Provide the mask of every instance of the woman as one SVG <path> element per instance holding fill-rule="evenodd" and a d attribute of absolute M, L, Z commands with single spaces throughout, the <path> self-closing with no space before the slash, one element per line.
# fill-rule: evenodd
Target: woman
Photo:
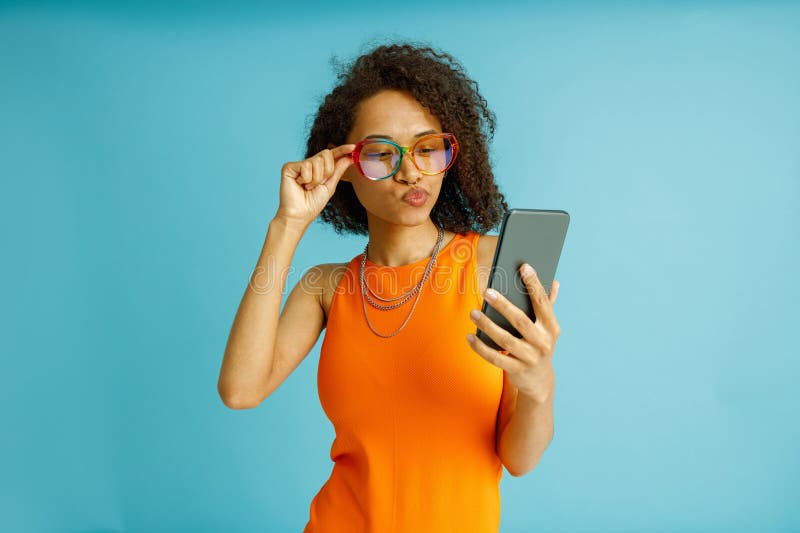
<path fill-rule="evenodd" d="M 321 402 L 337 433 L 330 454 L 334 464 L 330 477 L 313 498 L 305 533 L 414 531 L 497 532 L 500 518 L 499 484 L 503 464 L 513 475 L 520 476 L 534 467 L 552 437 L 553 368 L 550 360 L 560 331 L 552 309 L 559 285 L 555 281 L 549 298 L 534 274 L 521 273 L 535 306 L 536 324 L 500 294 L 491 299 L 486 291 L 489 270 L 498 238 L 484 233 L 497 225 L 508 208 L 489 166 L 487 142 L 494 134 L 494 117 L 473 82 L 451 55 L 407 44 L 378 47 L 359 58 L 339 76 L 341 82 L 322 102 L 310 132 L 305 160 L 286 163 L 282 168 L 279 207 L 269 227 L 256 272 L 240 304 L 227 344 L 218 389 L 226 406 L 252 409 L 274 392 L 311 350 L 323 328 L 327 328 L 320 354 L 317 383 Z M 281 296 L 291 259 L 304 232 L 318 214 L 338 232 L 369 235 L 365 251 L 343 264 L 321 264 L 306 272 L 290 294 L 280 314 Z M 478 312 L 485 296 L 524 336 L 516 339 Z M 498 351 L 467 335 L 480 327 L 506 350 Z"/>

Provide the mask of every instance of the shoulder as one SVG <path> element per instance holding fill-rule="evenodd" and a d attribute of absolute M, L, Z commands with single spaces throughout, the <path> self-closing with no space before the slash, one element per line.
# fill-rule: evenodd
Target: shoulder
<path fill-rule="evenodd" d="M 306 273 L 307 281 L 316 291 L 318 298 L 327 318 L 330 307 L 336 288 L 347 269 L 349 262 L 343 263 L 324 263 L 313 266 Z"/>
<path fill-rule="evenodd" d="M 498 235 L 481 234 L 479 237 L 477 247 L 477 261 L 479 267 L 483 267 L 490 268 L 493 260 L 499 237 Z"/>
<path fill-rule="evenodd" d="M 482 295 L 488 285 L 488 280 L 499 237 L 498 235 L 480 234 L 477 246 L 477 270 L 480 295 Z"/>

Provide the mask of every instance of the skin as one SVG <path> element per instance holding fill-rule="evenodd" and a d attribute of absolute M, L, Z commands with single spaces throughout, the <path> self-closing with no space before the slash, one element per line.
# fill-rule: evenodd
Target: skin
<path fill-rule="evenodd" d="M 367 212 L 371 261 L 387 266 L 397 266 L 428 258 L 438 233 L 429 216 L 440 193 L 443 175 L 425 176 L 405 158 L 401 170 L 389 179 L 375 182 L 360 175 L 349 157 L 356 141 L 370 134 L 390 135 L 403 145 L 411 145 L 419 132 L 440 131 L 440 123 L 409 94 L 396 91 L 384 91 L 364 101 L 358 106 L 355 125 L 344 145 L 332 146 L 305 160 L 287 162 L 281 169 L 280 205 L 269 227 L 256 270 L 268 275 L 266 280 L 248 284 L 231 330 L 217 387 L 225 405 L 235 409 L 255 408 L 280 386 L 311 350 L 324 326 L 333 293 L 347 264 L 326 263 L 310 270 L 294 288 L 281 312 L 280 296 L 293 253 L 307 228 L 330 199 L 340 178 L 350 181 Z M 552 356 L 560 331 L 552 309 L 560 286 L 556 280 L 548 297 L 535 277 L 521 276 L 526 280 L 538 321 L 533 324 L 520 310 L 501 297 L 491 301 L 485 287 L 497 243 L 497 236 L 483 235 L 478 240 L 478 278 L 481 294 L 525 336 L 521 340 L 510 336 L 481 314 L 474 323 L 505 349 L 502 353 L 491 349 L 479 340 L 466 340 L 478 356 L 503 369 L 503 386 L 496 431 L 496 452 L 510 474 L 519 477 L 533 468 L 553 437 L 552 407 L 554 387 Z M 402 201 L 402 194 L 414 187 L 424 188 L 431 195 L 423 206 L 417 208 Z M 268 290 L 277 281 L 268 277 L 277 273 L 280 291 Z M 455 236 L 448 231 L 444 241 L 445 245 Z"/>
<path fill-rule="evenodd" d="M 494 350 L 472 335 L 465 340 L 477 355 L 503 370 L 504 381 L 498 416 L 496 440 L 497 453 L 507 470 L 514 476 L 521 476 L 534 468 L 552 439 L 553 431 L 553 400 L 555 381 L 552 357 L 561 331 L 553 309 L 561 283 L 555 280 L 549 296 L 535 275 L 521 269 L 521 276 L 527 286 L 537 319 L 535 323 L 518 307 L 499 294 L 494 297 L 486 290 L 489 272 L 497 243 L 497 236 L 483 235 L 478 242 L 479 283 L 481 292 L 488 303 L 509 320 L 524 337 L 518 339 L 504 330 L 477 309 L 465 311 L 479 328 L 486 332 L 504 351 Z M 368 180 L 351 164 L 340 178 L 352 183 L 357 196 L 367 213 L 370 244 L 367 257 L 373 262 L 387 266 L 403 265 L 429 257 L 438 232 L 429 216 L 442 187 L 442 175 L 428 176 L 421 173 L 408 158 L 404 158 L 399 171 L 391 178 L 379 181 Z M 346 141 L 350 145 L 372 134 L 388 135 L 401 145 L 410 146 L 417 140 L 416 134 L 430 131 L 441 132 L 441 123 L 408 93 L 387 89 L 362 101 L 358 109 L 354 126 Z M 414 187 L 426 189 L 431 195 L 422 207 L 411 206 L 402 200 L 402 195 Z M 346 264 L 339 264 L 338 275 L 330 276 L 331 283 L 325 290 L 320 302 L 327 314 L 334 290 Z M 451 232 L 445 232 L 444 246 L 456 235 Z"/>
<path fill-rule="evenodd" d="M 407 264 L 429 257 L 439 232 L 429 217 L 441 190 L 443 174 L 424 175 L 414 165 L 409 157 L 404 157 L 399 171 L 391 178 L 378 181 L 369 180 L 360 174 L 354 165 L 349 166 L 340 179 L 350 182 L 360 202 L 367 212 L 369 235 L 368 259 L 380 265 L 395 266 Z M 353 144 L 369 135 L 376 134 L 388 135 L 402 146 L 411 146 L 418 138 L 416 134 L 432 130 L 438 133 L 442 132 L 440 121 L 432 115 L 408 93 L 392 90 L 384 90 L 362 101 L 358 107 L 355 123 L 346 140 L 347 144 Z M 416 208 L 402 200 L 402 195 L 414 188 L 426 190 L 430 195 L 424 205 Z M 442 246 L 446 245 L 456 234 L 445 230 Z"/>
<path fill-rule="evenodd" d="M 553 310 L 560 285 L 555 279 L 549 297 L 533 269 L 526 270 L 526 263 L 520 267 L 521 277 L 526 284 L 537 319 L 535 323 L 520 309 L 502 295 L 490 289 L 483 289 L 483 294 L 491 306 L 506 318 L 523 336 L 520 340 L 503 329 L 477 309 L 470 312 L 470 317 L 477 326 L 488 334 L 503 350 L 498 352 L 470 333 L 466 340 L 476 353 L 492 364 L 503 369 L 504 379 L 496 440 L 497 453 L 510 473 L 520 477 L 534 468 L 553 438 L 553 399 L 555 387 L 555 376 L 551 358 L 561 331 Z"/>

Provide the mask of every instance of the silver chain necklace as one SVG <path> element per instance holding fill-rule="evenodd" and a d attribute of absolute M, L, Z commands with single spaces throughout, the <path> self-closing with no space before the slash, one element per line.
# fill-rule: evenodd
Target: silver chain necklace
<path fill-rule="evenodd" d="M 444 236 L 444 229 L 438 226 L 438 238 L 426 268 L 421 279 L 410 291 L 397 297 L 391 298 L 383 298 L 374 293 L 366 284 L 364 274 L 366 260 L 369 242 L 367 244 L 362 255 L 360 269 L 360 282 L 362 297 L 362 305 L 366 321 L 372 332 L 381 337 L 388 338 L 398 334 L 405 326 L 413 313 L 421 295 L 421 289 L 425 283 L 436 262 L 440 247 Z M 408 301 L 415 293 L 417 296 L 407 317 L 398 329 L 387 335 L 377 332 L 369 321 L 367 314 L 365 301 L 369 301 L 372 306 L 378 309 L 385 310 L 393 309 Z M 393 301 L 402 299 L 402 301 L 386 306 L 376 303 L 370 296 L 370 294 L 383 301 Z"/>

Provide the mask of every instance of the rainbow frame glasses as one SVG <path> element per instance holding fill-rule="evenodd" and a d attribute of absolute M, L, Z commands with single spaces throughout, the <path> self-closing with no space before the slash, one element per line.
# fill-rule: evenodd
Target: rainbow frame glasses
<path fill-rule="evenodd" d="M 415 167 L 424 175 L 435 175 L 447 171 L 455 162 L 459 147 L 455 135 L 451 133 L 435 133 L 422 136 L 411 147 L 403 146 L 389 139 L 377 138 L 369 138 L 358 141 L 350 154 L 356 168 L 361 175 L 373 181 L 378 181 L 390 178 L 399 171 L 403 159 L 407 153 Z"/>

